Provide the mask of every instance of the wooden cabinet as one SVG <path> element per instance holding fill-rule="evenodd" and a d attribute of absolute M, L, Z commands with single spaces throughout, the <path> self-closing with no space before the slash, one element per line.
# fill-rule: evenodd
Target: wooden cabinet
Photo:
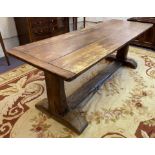
<path fill-rule="evenodd" d="M 64 33 L 69 32 L 69 18 L 67 17 L 16 17 L 14 18 L 16 26 L 19 39 L 20 45 L 26 44 L 32 42 L 40 40 L 54 36 L 59 35 Z"/>
<path fill-rule="evenodd" d="M 155 50 L 155 17 L 135 17 L 133 18 L 129 18 L 128 21 L 139 22 L 148 23 L 152 23 L 153 25 L 153 27 L 144 33 L 142 34 L 133 41 L 132 42 L 131 44 L 144 47 L 146 48 L 150 48 L 154 50 Z"/>

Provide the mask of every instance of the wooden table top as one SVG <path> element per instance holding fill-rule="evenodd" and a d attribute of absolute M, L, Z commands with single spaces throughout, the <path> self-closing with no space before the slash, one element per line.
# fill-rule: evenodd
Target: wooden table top
<path fill-rule="evenodd" d="M 108 20 L 91 27 L 87 28 L 77 31 L 75 31 L 54 37 L 32 43 L 14 48 L 8 51 L 8 53 L 14 56 L 27 62 L 28 63 L 45 71 L 48 71 L 57 75 L 61 77 L 65 80 L 69 81 L 75 78 L 82 73 L 101 60 L 106 56 L 116 51 L 142 33 L 153 26 L 152 24 L 147 24 L 135 22 L 126 21 L 122 20 Z"/>

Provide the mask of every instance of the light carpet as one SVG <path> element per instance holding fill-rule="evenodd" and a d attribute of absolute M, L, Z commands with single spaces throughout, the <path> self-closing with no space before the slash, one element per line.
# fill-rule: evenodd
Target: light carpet
<path fill-rule="evenodd" d="M 66 127 L 57 122 L 45 114 L 44 114 L 35 108 L 35 104 L 43 101 L 46 97 L 46 92 L 43 72 L 27 64 L 25 64 L 15 69 L 0 75 L 0 137 L 50 137 L 54 138 L 71 137 L 140 137 L 155 137 L 155 53 L 140 48 L 130 47 L 129 52 L 129 56 L 138 62 L 138 66 L 136 70 L 125 67 L 120 68 L 106 83 L 101 86 L 97 93 L 88 100 L 83 102 L 88 102 L 85 106 L 79 108 L 82 116 L 83 115 L 89 123 L 88 126 L 81 135 L 78 135 Z M 110 63 L 104 60 L 103 60 L 71 83 L 65 82 L 66 95 L 68 96 L 72 93 L 84 83 L 93 77 Z"/>

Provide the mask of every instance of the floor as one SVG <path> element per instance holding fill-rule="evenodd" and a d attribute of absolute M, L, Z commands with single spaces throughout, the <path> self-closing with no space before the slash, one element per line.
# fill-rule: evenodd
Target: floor
<path fill-rule="evenodd" d="M 155 53 L 149 51 L 143 48 L 130 47 L 129 52 L 130 57 L 135 59 L 138 63 L 138 68 L 134 70 L 125 67 L 120 69 L 107 83 L 102 86 L 94 96 L 83 107 L 79 108 L 79 112 L 84 116 L 89 123 L 89 125 L 81 135 L 78 135 L 64 126 L 63 126 L 35 108 L 35 104 L 39 102 L 44 102 L 47 97 L 46 95 L 44 77 L 42 72 L 26 64 L 12 71 L 6 72 L 24 63 L 10 56 L 11 65 L 8 67 L 4 58 L 0 58 L 0 73 L 7 72 L 0 75 L 0 127 L 5 127 L 7 128 L 0 133 L 0 137 L 40 137 L 62 138 L 73 137 L 84 137 L 88 138 L 93 137 L 99 137 L 106 138 L 115 137 L 122 138 L 126 137 L 151 138 L 155 138 L 155 106 L 154 102 L 155 98 L 154 88 L 155 88 L 154 82 L 155 78 Z M 107 62 L 103 60 L 103 61 L 97 64 L 92 68 L 83 76 L 82 76 L 74 83 L 75 87 L 70 86 L 74 84 L 65 83 L 66 93 L 68 96 L 78 87 L 92 78 L 92 71 L 94 76 L 101 68 L 105 68 Z"/>
<path fill-rule="evenodd" d="M 129 57 L 135 59 L 138 64 L 137 70 L 125 67 L 120 68 L 110 79 L 99 88 L 97 92 L 88 99 L 87 98 L 74 114 L 76 119 L 76 114 L 78 113 L 85 117 L 85 118 L 89 124 L 82 134 L 78 135 L 74 132 L 51 118 L 50 115 L 41 112 L 35 108 L 35 103 L 43 103 L 47 102 L 47 98 L 45 82 L 43 72 L 27 64 L 21 66 L 15 69 L 0 75 L 0 137 L 24 138 L 35 138 L 40 137 L 47 138 L 64 138 L 71 137 L 96 138 L 103 137 L 101 138 L 119 137 L 117 138 L 129 137 L 140 138 L 145 137 L 155 138 L 155 73 L 155 53 L 141 48 L 129 47 Z M 71 82 L 64 82 L 66 95 L 69 96 L 85 83 L 91 79 L 107 66 L 108 62 L 104 60 L 102 60 L 84 74 Z"/>
<path fill-rule="evenodd" d="M 0 58 L 0 73 L 3 73 L 17 67 L 25 63 L 21 61 L 16 59 L 16 58 L 9 56 L 10 64 L 12 64 L 8 66 L 4 57 L 2 58 Z"/>

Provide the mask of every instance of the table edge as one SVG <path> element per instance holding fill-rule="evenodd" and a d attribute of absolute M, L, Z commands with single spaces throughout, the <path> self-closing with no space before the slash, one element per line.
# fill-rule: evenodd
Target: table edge
<path fill-rule="evenodd" d="M 146 23 L 148 26 L 145 30 L 134 37 L 122 45 L 115 49 L 115 50 L 111 52 L 107 55 L 103 57 L 97 61 L 93 64 L 83 70 L 78 73 L 76 73 L 60 68 L 59 67 L 52 64 L 49 64 L 45 62 L 41 61 L 41 60 L 36 58 L 31 55 L 29 55 L 22 51 L 15 49 L 7 50 L 8 54 L 9 54 L 31 65 L 44 71 L 47 71 L 61 77 L 62 78 L 66 81 L 71 81 L 78 77 L 80 75 L 85 72 L 93 66 L 102 60 L 109 55 L 113 53 L 118 50 L 124 46 L 126 46 L 128 44 L 137 37 L 144 33 L 145 32 L 152 27 L 153 27 L 153 24 L 147 23 Z M 30 58 L 29 61 L 25 60 L 24 57 L 26 57 Z M 47 68 L 42 67 L 43 64 Z M 34 62 L 37 61 L 38 63 Z M 42 65 L 38 65 L 41 64 L 42 64 Z M 33 60 L 34 59 L 36 60 Z"/>
<path fill-rule="evenodd" d="M 51 64 L 49 64 L 40 60 L 36 58 L 34 60 L 34 57 L 30 55 L 28 55 L 25 53 L 17 50 L 11 49 L 13 50 L 7 50 L 7 53 L 12 56 L 17 58 L 18 59 L 19 59 L 37 68 L 43 70 L 41 71 L 46 71 L 61 77 L 62 78 L 67 81 L 71 81 L 75 76 L 75 73 L 69 71 L 64 69 L 62 69 L 58 67 Z M 24 56 L 25 57 L 29 58 L 29 60 L 27 60 L 29 61 L 25 60 Z M 42 65 L 46 66 L 46 67 L 45 69 Z M 36 62 L 37 60 L 37 64 Z"/>

